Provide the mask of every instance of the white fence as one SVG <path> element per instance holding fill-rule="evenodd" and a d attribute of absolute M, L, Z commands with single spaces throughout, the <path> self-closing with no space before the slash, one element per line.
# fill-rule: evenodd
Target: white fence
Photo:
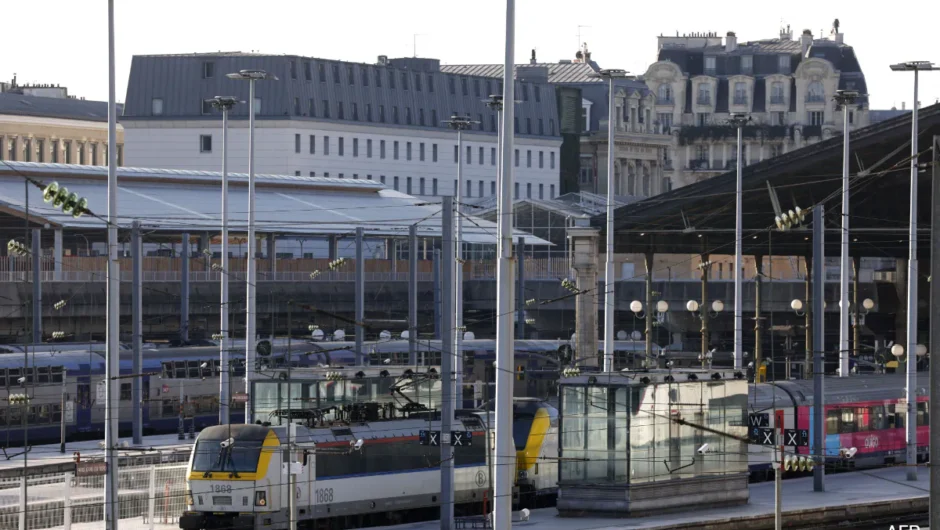
<path fill-rule="evenodd" d="M 103 528 L 104 476 L 77 477 L 72 473 L 53 473 L 25 478 L 0 478 L 0 529 L 30 530 L 35 529 L 60 529 L 69 530 L 92 527 L 97 523 Z M 124 467 L 119 469 L 119 517 L 122 530 L 151 530 L 177 525 L 178 519 L 184 510 L 186 466 L 181 464 L 163 465 Z"/>

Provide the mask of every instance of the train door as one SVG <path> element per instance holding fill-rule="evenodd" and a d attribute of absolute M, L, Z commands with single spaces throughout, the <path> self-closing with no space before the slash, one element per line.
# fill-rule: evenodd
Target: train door
<path fill-rule="evenodd" d="M 77 385 L 76 389 L 75 410 L 75 421 L 76 429 L 80 432 L 87 432 L 91 430 L 91 419 L 92 397 L 91 379 L 88 374 L 90 371 L 88 365 L 81 365 L 85 375 L 79 375 L 76 379 Z"/>

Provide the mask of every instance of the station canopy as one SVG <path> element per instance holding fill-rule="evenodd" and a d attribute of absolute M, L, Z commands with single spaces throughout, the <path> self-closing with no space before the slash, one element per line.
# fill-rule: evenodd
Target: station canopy
<path fill-rule="evenodd" d="M 352 236 L 356 227 L 363 226 L 368 237 L 407 237 L 409 226 L 417 224 L 419 237 L 441 237 L 441 204 L 395 191 L 378 182 L 364 179 L 347 179 L 264 174 L 256 175 L 255 206 L 257 232 L 289 235 Z M 0 224 L 0 229 L 20 230 L 27 215 L 34 226 L 84 230 L 105 229 L 107 216 L 107 166 L 96 166 L 0 161 L 0 212 L 5 218 Z M 220 229 L 221 209 L 221 172 L 213 172 L 119 167 L 118 172 L 118 223 L 121 229 L 129 228 L 136 219 L 146 230 L 169 233 L 213 231 Z M 228 228 L 234 232 L 246 232 L 248 212 L 247 173 L 229 173 Z M 40 186 L 54 181 L 88 200 L 89 212 L 77 219 L 44 202 Z M 496 244 L 498 235 L 495 223 L 466 215 L 463 225 L 463 240 L 470 244 Z M 518 231 L 514 238 L 524 237 L 526 245 L 547 246 L 550 242 Z M 28 192 L 28 212 L 25 198 Z"/>
<path fill-rule="evenodd" d="M 811 207 L 824 206 L 826 256 L 836 256 L 840 254 L 842 191 L 843 137 L 839 125 L 830 131 L 831 138 L 743 168 L 743 253 L 750 255 L 806 256 L 811 254 Z M 850 255 L 864 257 L 907 258 L 910 209 L 911 112 L 850 132 Z M 732 255 L 735 250 L 735 203 L 736 171 L 730 171 L 615 210 L 615 249 L 620 253 L 715 254 Z M 928 259 L 932 207 L 931 180 L 936 151 L 931 149 L 935 135 L 940 135 L 940 105 L 932 105 L 919 111 L 917 232 L 918 252 L 921 259 Z M 799 208 L 807 212 L 804 223 L 784 231 L 777 230 L 775 202 L 783 213 Z M 603 231 L 606 224 L 606 214 L 593 216 L 591 224 Z"/>

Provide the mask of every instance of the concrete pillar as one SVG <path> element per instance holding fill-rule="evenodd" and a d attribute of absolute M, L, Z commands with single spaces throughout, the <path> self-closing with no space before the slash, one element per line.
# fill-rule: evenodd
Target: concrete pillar
<path fill-rule="evenodd" d="M 60 228 L 54 230 L 54 249 L 53 253 L 54 265 L 54 281 L 62 281 L 62 275 L 63 265 L 62 261 L 63 257 L 63 230 Z"/>
<path fill-rule="evenodd" d="M 391 271 L 393 274 L 398 272 L 398 255 L 399 239 L 392 239 L 387 241 L 386 249 L 389 254 L 389 258 L 391 261 Z M 390 246 L 390 251 L 389 248 L 389 244 Z"/>
<path fill-rule="evenodd" d="M 183 233 L 181 244 L 181 273 L 180 320 L 180 338 L 184 343 L 188 341 L 189 337 L 189 294 L 190 250 L 190 238 L 188 233 Z"/>
<path fill-rule="evenodd" d="M 337 259 L 338 255 L 338 250 L 339 236 L 335 235 L 330 235 L 328 238 L 328 257 L 330 261 Z"/>
<path fill-rule="evenodd" d="M 709 168 L 712 168 L 714 163 L 713 151 L 714 145 L 713 143 L 709 143 L 708 146 L 708 162 Z"/>
<path fill-rule="evenodd" d="M 277 269 L 276 260 L 276 234 L 268 234 L 266 239 L 267 247 L 267 255 L 269 262 L 269 268 L 271 275 L 272 280 L 275 278 Z"/>
<path fill-rule="evenodd" d="M 576 287 L 581 293 L 576 296 L 576 358 L 581 360 L 577 363 L 584 366 L 598 367 L 598 332 L 597 319 L 599 302 L 597 298 L 598 266 L 597 268 L 599 230 L 585 227 L 574 227 L 568 229 L 568 236 L 571 241 L 570 246 L 572 254 L 571 259 L 572 268 L 576 271 Z"/>
<path fill-rule="evenodd" d="M 896 281 L 895 286 L 899 302 L 897 309 L 895 320 L 895 337 L 894 342 L 897 344 L 905 345 L 905 354 L 907 351 L 907 333 L 906 329 L 907 317 L 907 306 L 906 301 L 907 299 L 908 259 L 896 259 Z M 903 366 L 899 369 L 903 370 Z"/>

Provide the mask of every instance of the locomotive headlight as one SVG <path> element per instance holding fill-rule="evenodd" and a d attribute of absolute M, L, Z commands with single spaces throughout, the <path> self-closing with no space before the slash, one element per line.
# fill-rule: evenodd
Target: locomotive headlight
<path fill-rule="evenodd" d="M 260 490 L 255 492 L 254 501 L 255 506 L 265 507 L 267 503 L 266 498 L 266 491 Z"/>
<path fill-rule="evenodd" d="M 518 474 L 518 478 L 522 480 L 526 480 L 527 478 L 527 471 L 525 470 L 520 470 Z"/>
<path fill-rule="evenodd" d="M 191 490 L 187 489 L 185 495 L 185 505 L 190 506 L 194 505 L 193 495 Z"/>

